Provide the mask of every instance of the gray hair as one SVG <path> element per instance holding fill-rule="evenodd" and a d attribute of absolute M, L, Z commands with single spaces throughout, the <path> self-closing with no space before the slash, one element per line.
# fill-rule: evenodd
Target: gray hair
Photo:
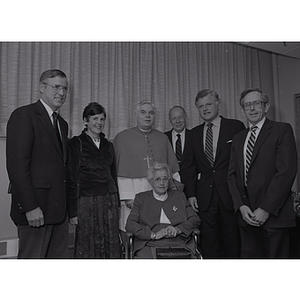
<path fill-rule="evenodd" d="M 269 101 L 268 96 L 262 92 L 259 88 L 249 88 L 251 89 L 244 90 L 241 94 L 239 102 L 242 107 L 242 101 L 246 95 L 252 92 L 258 92 L 260 93 L 262 97 L 262 101 L 265 103 L 268 103 Z"/>
<path fill-rule="evenodd" d="M 155 113 L 156 109 L 156 108 L 154 104 L 154 103 L 148 100 L 143 100 L 139 102 L 136 108 L 136 111 L 137 113 L 142 105 L 147 104 L 151 105 Z"/>
<path fill-rule="evenodd" d="M 173 178 L 172 177 L 172 174 L 171 169 L 168 165 L 160 162 L 154 162 L 152 166 L 149 166 L 151 167 L 147 169 L 147 180 L 150 182 L 154 177 L 154 173 L 157 171 L 161 170 L 165 170 L 167 173 L 169 179 Z"/>

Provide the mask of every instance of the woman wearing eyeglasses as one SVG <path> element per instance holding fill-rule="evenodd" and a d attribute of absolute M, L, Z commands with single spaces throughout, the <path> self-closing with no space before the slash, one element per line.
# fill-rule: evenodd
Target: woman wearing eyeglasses
<path fill-rule="evenodd" d="M 102 132 L 104 128 L 106 116 L 105 110 L 98 102 L 93 102 L 85 107 L 83 114 L 83 119 L 85 124 L 85 128 L 81 134 L 72 138 L 69 144 L 70 197 L 69 208 L 70 224 L 76 225 L 75 246 L 74 254 L 75 258 L 120 258 L 119 225 L 119 197 L 116 182 L 116 173 L 114 149 L 112 143 L 107 140 Z"/>
<path fill-rule="evenodd" d="M 135 238 L 134 247 L 134 255 L 138 258 L 156 258 L 157 254 L 157 248 L 166 247 L 170 247 L 183 248 L 191 251 L 192 254 L 195 255 L 195 249 L 189 237 L 194 229 L 199 228 L 200 224 L 200 220 L 197 214 L 190 205 L 183 192 L 175 190 L 169 189 L 170 181 L 172 174 L 168 165 L 156 162 L 147 170 L 147 179 L 154 190 L 140 193 L 136 195 L 133 208 L 128 218 L 126 226 L 126 230 L 133 233 Z"/>

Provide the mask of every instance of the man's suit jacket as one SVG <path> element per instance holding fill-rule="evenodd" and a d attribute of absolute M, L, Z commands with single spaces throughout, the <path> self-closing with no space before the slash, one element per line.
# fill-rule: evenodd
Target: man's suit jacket
<path fill-rule="evenodd" d="M 34 209 L 40 207 L 44 215 L 45 224 L 54 224 L 62 221 L 66 213 L 66 204 L 68 180 L 66 164 L 67 154 L 67 142 L 68 126 L 67 122 L 58 116 L 62 138 L 63 152 L 60 146 L 53 126 L 50 118 L 45 108 L 41 102 L 37 101 L 38 102 L 18 108 L 12 114 L 7 125 L 7 140 L 6 145 L 7 165 L 7 169 L 11 185 L 12 200 L 11 211 L 11 217 L 16 225 L 23 225 L 28 224 L 25 213 Z"/>
<path fill-rule="evenodd" d="M 179 165 L 180 169 L 179 173 L 181 178 L 181 182 L 184 184 L 186 184 L 186 176 L 187 162 L 188 148 L 191 131 L 192 130 L 186 129 L 185 133 L 185 137 L 184 148 L 182 155 L 182 160 L 180 164 Z M 172 133 L 172 130 L 168 131 L 164 133 L 168 136 L 173 149 Z"/>
<path fill-rule="evenodd" d="M 269 217 L 263 226 L 267 228 L 288 227 L 295 225 L 295 216 L 291 194 L 291 190 L 297 171 L 297 155 L 295 141 L 292 128 L 289 124 L 276 122 L 267 119 L 261 129 L 254 146 L 251 162 L 247 177 L 247 194 L 245 190 L 244 179 L 244 154 L 243 149 L 248 130 L 244 130 L 234 138 L 232 148 L 228 179 L 230 190 L 233 198 L 235 210 L 238 211 L 242 205 L 247 205 L 253 211 L 259 207 L 270 213 Z M 239 224 L 243 226 L 247 225 L 239 213 Z"/>
<path fill-rule="evenodd" d="M 214 165 L 213 168 L 210 164 L 204 151 L 203 135 L 205 127 L 205 122 L 191 130 L 190 147 L 188 147 L 191 151 L 189 158 L 187 173 L 188 178 L 186 188 L 186 193 L 188 198 L 197 196 L 198 206 L 200 211 L 205 211 L 208 209 L 212 195 L 213 188 L 216 188 L 225 207 L 229 210 L 233 210 L 233 205 L 232 198 L 230 194 L 227 182 L 228 169 L 230 156 L 230 151 L 233 138 L 236 134 L 245 128 L 244 124 L 240 121 L 233 119 L 228 119 L 221 117 L 220 129 Z M 197 180 L 198 173 L 201 173 L 200 180 Z"/>

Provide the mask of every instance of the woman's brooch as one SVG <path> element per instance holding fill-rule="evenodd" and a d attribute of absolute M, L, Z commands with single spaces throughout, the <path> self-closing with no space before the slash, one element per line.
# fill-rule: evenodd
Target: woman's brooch
<path fill-rule="evenodd" d="M 174 204 L 173 208 L 173 212 L 174 210 L 176 212 L 178 209 Z"/>

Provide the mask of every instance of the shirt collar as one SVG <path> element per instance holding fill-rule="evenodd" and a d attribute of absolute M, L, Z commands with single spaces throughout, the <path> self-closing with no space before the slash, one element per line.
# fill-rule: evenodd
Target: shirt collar
<path fill-rule="evenodd" d="M 208 124 L 211 123 L 215 126 L 218 127 L 220 126 L 221 119 L 222 118 L 218 115 L 214 120 L 209 122 L 205 121 L 205 126 L 207 127 Z"/>
<path fill-rule="evenodd" d="M 259 130 L 261 129 L 266 119 L 266 117 L 263 118 L 263 119 L 256 124 L 255 125 L 256 126 L 260 129 Z M 254 126 L 254 124 L 251 124 L 249 121 L 249 130 L 251 130 L 252 126 Z"/>
<path fill-rule="evenodd" d="M 162 195 L 157 195 L 159 194 L 155 193 L 154 189 L 153 191 L 153 195 L 155 199 L 160 201 L 164 201 L 168 198 L 168 194 L 166 193 Z"/>
<path fill-rule="evenodd" d="M 173 128 L 172 130 L 172 134 L 174 137 L 177 136 L 178 132 L 176 132 Z M 182 130 L 179 134 L 182 136 L 185 134 L 186 128 L 184 128 L 183 131 Z"/>
<path fill-rule="evenodd" d="M 45 108 L 47 112 L 51 119 L 53 112 L 53 111 L 48 104 L 47 104 L 40 98 L 41 103 L 42 103 Z"/>

